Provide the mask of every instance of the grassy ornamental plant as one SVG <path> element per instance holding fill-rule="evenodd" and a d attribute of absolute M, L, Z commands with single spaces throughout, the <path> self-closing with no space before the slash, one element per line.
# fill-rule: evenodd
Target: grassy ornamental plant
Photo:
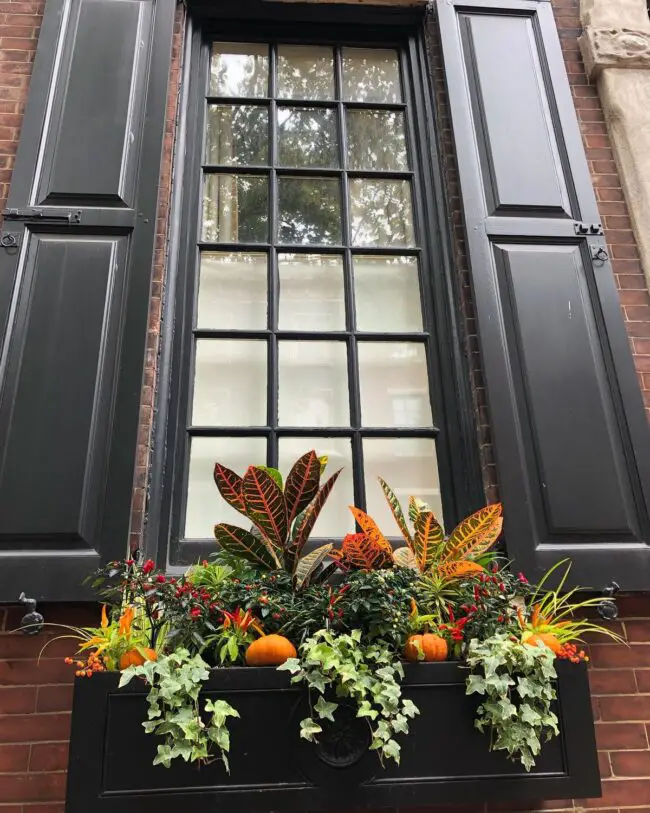
<path fill-rule="evenodd" d="M 382 761 L 400 759 L 400 742 L 419 709 L 402 695 L 403 663 L 455 659 L 467 666 L 467 694 L 480 696 L 475 725 L 489 735 L 489 746 L 531 769 L 545 741 L 558 733 L 558 721 L 550 706 L 555 698 L 555 660 L 588 661 L 579 644 L 585 632 L 617 636 L 578 614 L 598 603 L 598 598 L 579 599 L 576 589 L 564 590 L 571 563 L 557 563 L 535 587 L 521 573 L 514 575 L 495 549 L 503 524 L 501 504 L 488 505 L 460 522 L 448 535 L 428 505 L 411 496 L 406 512 L 385 480 L 378 480 L 405 544 L 394 547 L 370 515 L 351 505 L 358 530 L 342 539 L 309 543 L 313 529 L 340 472 L 321 482 L 327 461 L 310 450 L 283 476 L 277 469 L 251 465 L 242 476 L 216 462 L 213 479 L 222 498 L 242 515 L 243 526 L 221 523 L 214 527 L 216 543 L 213 555 L 176 578 L 137 558 L 111 563 L 96 573 L 94 584 L 103 603 L 100 628 L 68 629 L 68 636 L 78 640 L 76 656 L 66 659 L 82 678 L 100 671 L 121 671 L 120 687 L 137 677 L 149 685 L 147 731 L 160 737 L 155 762 L 168 767 L 175 758 L 201 764 L 220 757 L 228 769 L 229 723 L 239 712 L 223 699 L 203 699 L 200 691 L 212 668 L 269 667 L 289 672 L 291 682 L 305 685 L 312 713 L 300 723 L 300 736 L 316 741 L 325 724 L 335 724 L 342 703 L 369 725 L 371 747 Z M 556 590 L 547 585 L 565 567 Z"/>

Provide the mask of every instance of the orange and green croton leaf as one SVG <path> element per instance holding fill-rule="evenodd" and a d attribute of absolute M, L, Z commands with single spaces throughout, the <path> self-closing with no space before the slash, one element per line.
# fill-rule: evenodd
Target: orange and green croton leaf
<path fill-rule="evenodd" d="M 392 566 L 392 551 L 388 552 L 364 531 L 360 533 L 349 534 L 344 538 L 340 549 L 333 550 L 328 554 L 344 569 L 362 570 L 367 571 L 388 568 Z"/>
<path fill-rule="evenodd" d="M 474 559 L 479 557 L 488 551 L 497 540 L 501 532 L 503 523 L 502 506 L 499 502 L 479 510 L 460 522 L 450 535 L 445 546 L 443 561 Z"/>
<path fill-rule="evenodd" d="M 439 560 L 441 547 L 444 542 L 444 531 L 432 511 L 425 510 L 418 513 L 414 524 L 413 550 L 418 568 L 422 573 L 428 570 Z"/>

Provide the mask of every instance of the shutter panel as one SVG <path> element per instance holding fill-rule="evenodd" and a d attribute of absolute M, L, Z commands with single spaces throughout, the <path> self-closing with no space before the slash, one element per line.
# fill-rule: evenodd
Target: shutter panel
<path fill-rule="evenodd" d="M 550 2 L 524 0 L 438 0 L 438 15 L 458 161 L 475 305 L 501 494 L 505 507 L 507 549 L 517 566 L 534 576 L 567 555 L 574 560 L 573 580 L 599 588 L 614 579 L 625 589 L 647 588 L 650 583 L 649 531 L 650 435 L 606 249 Z"/>
<path fill-rule="evenodd" d="M 0 255 L 0 601 L 15 600 L 21 590 L 39 600 L 79 600 L 90 596 L 80 582 L 104 560 L 123 557 L 127 549 L 159 179 L 175 5 L 173 0 L 48 0 L 45 12 L 3 228 Z"/>

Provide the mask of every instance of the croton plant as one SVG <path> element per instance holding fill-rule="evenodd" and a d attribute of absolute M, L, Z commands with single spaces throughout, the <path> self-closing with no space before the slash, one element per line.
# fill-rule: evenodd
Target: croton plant
<path fill-rule="evenodd" d="M 335 721 L 340 701 L 356 704 L 358 717 L 366 718 L 380 762 L 400 759 L 400 742 L 419 709 L 401 694 L 404 662 L 463 660 L 467 666 L 467 693 L 480 695 L 475 727 L 490 734 L 490 746 L 531 768 L 545 740 L 558 733 L 556 716 L 552 710 L 556 658 L 577 662 L 589 660 L 579 645 L 585 632 L 612 633 L 581 616 L 598 598 L 577 599 L 576 590 L 564 590 L 570 562 L 559 563 L 534 588 L 522 573 L 513 574 L 497 546 L 503 523 L 501 504 L 488 505 L 460 522 L 448 535 L 427 504 L 412 496 L 405 511 L 387 482 L 379 481 L 404 543 L 394 547 L 370 515 L 351 506 L 358 531 L 340 539 L 310 545 L 312 531 L 340 472 L 322 481 L 327 460 L 309 450 L 284 477 L 277 469 L 251 465 L 242 476 L 216 462 L 213 476 L 221 498 L 242 515 L 242 526 L 220 523 L 214 529 L 217 544 L 213 555 L 176 578 L 137 557 L 111 563 L 97 573 L 93 583 L 103 603 L 100 627 L 72 630 L 79 643 L 75 657 L 67 659 L 81 679 L 105 670 L 121 672 L 121 687 L 137 677 L 149 685 L 147 731 L 160 737 L 155 762 L 167 766 L 176 758 L 202 763 L 219 756 L 228 768 L 229 719 L 239 714 L 226 700 L 203 699 L 199 692 L 211 669 L 235 666 L 270 667 L 288 672 L 292 683 L 303 683 L 310 694 L 312 715 L 301 722 L 301 737 L 316 741 L 326 721 Z M 558 586 L 549 590 L 550 576 Z"/>

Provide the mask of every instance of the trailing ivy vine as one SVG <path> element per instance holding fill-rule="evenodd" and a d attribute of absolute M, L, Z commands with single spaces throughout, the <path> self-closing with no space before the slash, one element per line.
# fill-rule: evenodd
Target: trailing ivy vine
<path fill-rule="evenodd" d="M 334 699 L 349 698 L 357 705 L 357 717 L 367 719 L 372 735 L 371 749 L 376 750 L 382 763 L 384 758 L 394 759 L 399 765 L 400 757 L 400 746 L 394 735 L 408 733 L 409 720 L 420 712 L 411 700 L 402 698 L 400 681 L 404 676 L 402 665 L 395 658 L 387 644 L 380 640 L 367 644 L 362 643 L 362 632 L 356 629 L 347 634 L 338 634 L 330 630 L 320 630 L 301 645 L 299 657 L 288 660 L 277 669 L 292 673 L 292 683 L 303 682 L 320 696 L 312 707 L 312 716 L 302 720 L 300 726 L 300 736 L 313 742 L 323 730 L 319 720 L 334 720 L 334 715 L 339 705 Z"/>
<path fill-rule="evenodd" d="M 227 701 L 206 699 L 202 707 L 207 723 L 202 718 L 199 694 L 209 675 L 209 666 L 199 654 L 191 656 L 187 649 L 180 649 L 175 652 L 156 661 L 147 661 L 139 666 L 132 666 L 122 672 L 119 687 L 125 686 L 135 677 L 142 677 L 150 687 L 148 695 L 148 719 L 143 724 L 145 731 L 163 736 L 165 741 L 158 745 L 153 764 L 161 764 L 169 768 L 172 760 L 179 757 L 188 762 L 207 763 L 213 759 L 212 746 L 216 746 L 228 772 L 229 768 L 227 756 L 230 744 L 230 737 L 227 725 L 228 717 L 239 717 L 238 713 Z"/>
<path fill-rule="evenodd" d="M 551 703 L 556 697 L 554 682 L 557 676 L 554 664 L 554 653 L 544 645 L 530 646 L 507 634 L 499 633 L 482 641 L 474 638 L 469 644 L 465 660 L 473 673 L 468 676 L 466 694 L 480 694 L 485 698 L 478 707 L 475 725 L 481 732 L 488 730 L 491 735 L 491 750 L 504 750 L 512 761 L 519 760 L 528 772 L 533 767 L 543 743 L 559 733 L 557 716 L 551 711 Z"/>

